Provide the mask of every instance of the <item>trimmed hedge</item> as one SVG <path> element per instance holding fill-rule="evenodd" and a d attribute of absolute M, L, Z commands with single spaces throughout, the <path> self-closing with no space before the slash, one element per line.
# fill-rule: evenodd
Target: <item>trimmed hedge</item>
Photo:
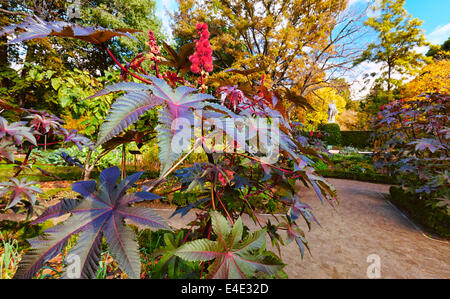
<path fill-rule="evenodd" d="M 368 182 L 386 184 L 396 184 L 397 182 L 394 178 L 388 175 L 368 172 L 364 173 L 359 171 L 351 171 L 332 169 L 320 169 L 316 171 L 321 175 L 327 178 L 345 179 L 363 181 Z"/>
<path fill-rule="evenodd" d="M 349 146 L 357 148 L 364 148 L 371 147 L 373 146 L 373 142 L 371 140 L 370 136 L 372 132 L 373 131 L 341 131 L 342 141 L 342 146 Z"/>
<path fill-rule="evenodd" d="M 319 126 L 319 130 L 323 132 L 325 134 L 322 138 L 327 145 L 341 145 L 342 141 L 342 138 L 340 128 L 338 124 L 336 123 L 326 123 L 328 124 L 323 124 Z"/>
<path fill-rule="evenodd" d="M 450 239 L 450 213 L 447 206 L 436 205 L 436 202 L 429 200 L 420 198 L 416 195 L 405 191 L 401 188 L 392 186 L 390 189 L 390 201 L 402 210 L 413 220 L 428 230 L 438 235 L 447 239 Z"/>

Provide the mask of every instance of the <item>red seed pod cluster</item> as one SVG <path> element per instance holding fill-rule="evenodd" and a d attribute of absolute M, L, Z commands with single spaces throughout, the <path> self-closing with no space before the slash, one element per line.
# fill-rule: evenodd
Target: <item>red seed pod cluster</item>
<path fill-rule="evenodd" d="M 196 28 L 201 38 L 196 42 L 195 53 L 188 58 L 192 62 L 191 68 L 192 73 L 199 73 L 203 70 L 210 73 L 213 69 L 212 56 L 212 49 L 209 40 L 210 34 L 208 30 L 208 25 L 205 23 L 198 23 Z"/>

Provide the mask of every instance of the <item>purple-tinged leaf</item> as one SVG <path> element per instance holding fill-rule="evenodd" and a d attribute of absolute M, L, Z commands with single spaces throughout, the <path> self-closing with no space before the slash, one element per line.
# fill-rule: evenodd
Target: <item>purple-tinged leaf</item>
<path fill-rule="evenodd" d="M 77 278 L 93 278 L 99 259 L 99 249 L 101 236 L 104 236 L 109 246 L 110 252 L 120 267 L 124 271 L 132 278 L 139 278 L 140 264 L 138 247 L 134 233 L 124 224 L 126 219 L 140 223 L 151 227 L 169 229 L 170 228 L 161 217 L 148 208 L 129 207 L 127 203 L 158 197 L 148 192 L 141 192 L 128 196 L 123 194 L 141 175 L 134 176 L 130 179 L 126 179 L 117 185 L 117 181 L 121 171 L 116 167 L 104 170 L 101 174 L 101 184 L 97 189 L 95 181 L 83 181 L 72 184 L 72 189 L 85 197 L 79 204 L 72 202 L 65 202 L 52 207 L 41 216 L 41 220 L 59 216 L 65 211 L 73 214 L 64 224 L 53 227 L 45 231 L 47 235 L 45 240 L 38 238 L 30 241 L 33 247 L 24 257 L 24 265 L 20 267 L 16 277 L 22 277 L 31 278 L 44 264 L 50 258 L 58 254 L 72 234 L 80 233 L 79 241 L 69 254 L 77 255 L 82 265 L 79 273 L 67 273 L 62 277 Z"/>
<path fill-rule="evenodd" d="M 142 192 L 136 192 L 132 194 L 127 194 L 122 197 L 120 201 L 120 205 L 128 205 L 132 203 L 140 202 L 146 200 L 151 200 L 160 199 L 161 197 L 155 194 L 148 192 L 140 191 Z"/>
<path fill-rule="evenodd" d="M 24 126 L 27 122 L 17 122 L 9 124 L 4 118 L 0 116 L 0 139 L 8 136 L 12 137 L 17 145 L 21 145 L 24 138 L 34 145 L 36 145 L 36 139 L 32 133 L 32 129 Z"/>
<path fill-rule="evenodd" d="M 123 218 L 114 213 L 109 221 L 106 222 L 103 232 L 105 239 L 109 246 L 109 251 L 122 270 L 127 274 L 129 278 L 136 279 L 140 278 L 140 260 L 138 244 L 136 241 L 136 237 L 133 231 L 125 225 Z"/>
<path fill-rule="evenodd" d="M 77 130 L 72 129 L 69 131 L 62 127 L 55 133 L 58 135 L 62 135 L 64 139 L 63 138 L 64 143 L 72 142 L 73 143 L 77 146 L 80 151 L 82 151 L 82 145 L 86 146 L 90 148 L 93 148 L 93 144 L 91 140 L 88 138 L 84 136 L 77 133 Z"/>
<path fill-rule="evenodd" d="M 26 178 L 21 178 L 20 180 L 16 178 L 10 178 L 10 181 L 6 182 L 0 182 L 0 197 L 4 196 L 11 192 L 9 204 L 7 205 L 6 210 L 18 204 L 21 199 L 25 197 L 30 204 L 34 205 L 36 201 L 36 194 L 38 193 L 42 194 L 43 193 L 41 189 L 32 185 L 39 183 L 37 182 L 27 182 Z"/>
<path fill-rule="evenodd" d="M 11 44 L 37 38 L 43 38 L 49 36 L 69 37 L 79 39 L 96 44 L 101 44 L 117 36 L 126 36 L 135 39 L 130 33 L 138 32 L 138 30 L 130 29 L 119 29 L 113 30 L 100 27 L 82 27 L 82 26 L 61 21 L 51 22 L 47 22 L 35 16 L 29 16 L 20 24 L 9 26 L 0 31 L 0 36 L 7 34 L 11 34 L 18 28 L 26 31 L 21 33 L 15 38 L 7 43 Z"/>
<path fill-rule="evenodd" d="M 79 159 L 71 157 L 71 156 L 64 152 L 61 152 L 60 155 L 63 159 L 65 161 L 70 165 L 75 166 L 77 166 L 83 169 L 84 169 L 84 167 Z"/>
<path fill-rule="evenodd" d="M 47 133 L 51 130 L 55 130 L 59 129 L 62 124 L 62 122 L 59 118 L 55 117 L 54 116 L 47 113 L 48 114 L 33 114 L 25 118 L 30 119 L 30 125 L 37 131 L 44 131 L 42 132 Z"/>
<path fill-rule="evenodd" d="M 16 150 L 15 146 L 10 142 L 6 141 L 6 138 L 3 138 L 0 142 L 0 159 L 5 159 L 11 162 L 14 162 L 14 153 Z"/>
<path fill-rule="evenodd" d="M 80 204 L 80 200 L 76 199 L 67 198 L 63 198 L 60 202 L 48 208 L 37 218 L 33 221 L 32 220 L 32 224 L 35 224 L 43 222 L 49 219 L 59 217 L 69 212 L 74 209 Z"/>
<path fill-rule="evenodd" d="M 202 203 L 211 199 L 208 197 L 204 198 L 203 198 L 194 203 L 192 203 L 184 207 L 177 207 L 175 211 L 173 212 L 169 218 L 171 218 L 176 215 L 180 213 L 181 217 L 185 216 L 191 209 L 195 208 Z"/>
<path fill-rule="evenodd" d="M 100 129 L 99 138 L 98 136 L 96 147 L 102 144 L 121 133 L 125 129 L 138 120 L 140 116 L 150 109 L 161 104 L 161 100 L 145 91 L 130 91 L 115 101 L 111 108 L 110 112 L 106 118 Z"/>
<path fill-rule="evenodd" d="M 86 99 L 88 99 L 105 95 L 115 92 L 121 91 L 130 92 L 146 91 L 149 90 L 149 85 L 133 82 L 120 82 L 118 83 L 112 84 L 107 86 L 102 90 L 91 96 Z"/>

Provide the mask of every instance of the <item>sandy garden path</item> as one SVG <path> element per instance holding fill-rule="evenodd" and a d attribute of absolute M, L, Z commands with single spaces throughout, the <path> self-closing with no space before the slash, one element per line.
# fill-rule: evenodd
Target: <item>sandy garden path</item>
<path fill-rule="evenodd" d="M 312 255 L 306 254 L 302 261 L 297 245 L 292 243 L 282 249 L 282 256 L 287 265 L 285 269 L 290 278 L 367 278 L 367 268 L 371 265 L 367 261 L 367 257 L 372 254 L 380 256 L 381 272 L 381 278 L 450 278 L 450 243 L 427 238 L 384 199 L 383 195 L 388 193 L 390 186 L 349 180 L 328 179 L 337 188 L 340 205 L 335 209 L 326 203 L 322 205 L 316 197 L 313 191 L 307 188 L 300 190 L 302 199 L 313 207 L 314 214 L 322 226 L 315 224 L 309 233 L 305 224 L 302 228 L 306 231 Z M 168 221 L 175 227 L 181 227 L 195 216 L 190 213 L 182 219 L 176 216 Z M 172 211 L 164 210 L 157 210 L 159 214 L 167 219 Z M 247 224 L 256 228 L 251 220 L 247 220 Z"/>

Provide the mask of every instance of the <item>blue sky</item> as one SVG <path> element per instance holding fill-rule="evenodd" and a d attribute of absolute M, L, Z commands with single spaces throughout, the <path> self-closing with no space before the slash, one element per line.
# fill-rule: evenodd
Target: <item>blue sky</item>
<path fill-rule="evenodd" d="M 424 21 L 422 26 L 429 41 L 433 43 L 438 43 L 440 44 L 450 37 L 450 1 L 446 0 L 406 0 L 405 6 L 407 11 L 416 18 Z"/>

